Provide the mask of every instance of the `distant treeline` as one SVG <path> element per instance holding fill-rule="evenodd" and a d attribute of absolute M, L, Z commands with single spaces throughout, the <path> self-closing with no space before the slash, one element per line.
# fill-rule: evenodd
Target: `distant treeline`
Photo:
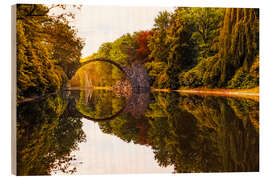
<path fill-rule="evenodd" d="M 127 33 L 114 41 L 103 43 L 97 52 L 81 61 L 97 57 L 104 57 L 109 58 L 124 65 L 129 66 L 135 63 L 144 63 L 151 78 L 151 85 L 155 88 L 170 88 L 170 89 L 203 87 L 218 88 L 251 88 L 259 85 L 259 9 L 227 8 L 177 8 L 171 13 L 166 11 L 160 12 L 154 21 L 154 28 L 148 31 L 142 31 L 131 34 Z"/>
<path fill-rule="evenodd" d="M 79 61 L 81 56 L 81 50 L 83 47 L 83 43 L 81 39 L 76 36 L 75 30 L 70 27 L 67 20 L 68 18 L 72 18 L 73 15 L 69 13 L 64 13 L 57 15 L 49 15 L 49 11 L 54 8 L 66 9 L 65 5 L 57 5 L 49 7 L 38 4 L 18 4 L 16 13 L 16 28 L 17 32 L 16 36 L 17 56 L 17 99 L 20 100 L 26 97 L 31 97 L 37 95 L 43 95 L 47 93 L 54 92 L 60 89 L 66 84 L 67 76 L 73 68 L 79 65 Z"/>

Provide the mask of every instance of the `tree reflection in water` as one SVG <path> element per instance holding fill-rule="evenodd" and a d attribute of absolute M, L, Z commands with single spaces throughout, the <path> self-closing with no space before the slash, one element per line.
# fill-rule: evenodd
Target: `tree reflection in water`
<path fill-rule="evenodd" d="M 124 112 L 112 120 L 98 123 L 102 132 L 116 136 L 127 142 L 148 146 L 152 148 L 157 162 L 162 167 L 173 165 L 176 172 L 236 172 L 259 171 L 259 103 L 254 101 L 242 98 L 205 97 L 192 95 L 185 95 L 173 93 L 142 93 L 133 95 Z M 104 91 L 93 92 L 90 99 L 84 99 L 89 97 L 89 93 L 82 91 L 74 91 L 70 94 L 49 96 L 44 101 L 19 104 L 17 110 L 17 167 L 18 175 L 35 175 L 50 174 L 60 170 L 65 173 L 71 173 L 77 170 L 71 163 L 75 157 L 70 153 L 78 148 L 78 144 L 85 141 L 85 135 L 82 129 L 81 113 L 93 116 L 110 115 L 116 112 L 125 104 L 123 98 L 115 96 L 112 92 Z"/>
<path fill-rule="evenodd" d="M 66 108 L 68 102 L 66 102 L 64 98 L 57 95 L 55 96 L 51 96 L 43 101 L 19 104 L 17 108 L 17 175 L 47 175 L 55 171 L 59 170 L 65 173 L 72 173 L 76 171 L 76 167 L 71 167 L 70 162 L 76 157 L 71 156 L 71 152 L 77 149 L 79 143 L 85 141 L 85 135 L 82 129 L 82 122 L 80 121 L 80 117 L 67 116 L 68 113 Z"/>
<path fill-rule="evenodd" d="M 137 118 L 130 113 L 122 115 L 111 121 L 99 123 L 100 127 L 103 132 L 115 135 L 127 142 L 133 141 L 136 144 L 147 145 L 152 147 L 156 159 L 160 166 L 165 166 L 174 165 L 175 171 L 179 173 L 184 172 L 234 172 L 255 171 L 259 171 L 259 136 L 258 132 L 259 124 L 259 106 L 258 102 L 246 99 L 211 97 L 206 97 L 181 95 L 173 93 L 155 93 L 152 97 L 152 102 L 149 106 L 144 116 Z"/>

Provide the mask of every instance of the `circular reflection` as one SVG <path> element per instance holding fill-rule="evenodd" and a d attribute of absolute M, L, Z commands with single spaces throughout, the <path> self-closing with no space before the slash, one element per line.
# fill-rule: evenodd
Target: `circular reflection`
<path fill-rule="evenodd" d="M 131 86 L 127 86 L 124 82 L 130 83 L 128 80 L 127 74 L 124 70 L 119 64 L 107 59 L 102 58 L 98 58 L 92 60 L 86 61 L 77 71 L 69 83 L 71 90 L 79 90 L 79 95 L 76 96 L 76 108 L 81 115 L 87 119 L 95 121 L 101 121 L 108 120 L 112 119 L 122 112 L 124 111 L 126 103 L 129 98 L 130 93 L 124 93 L 126 97 L 123 97 L 123 92 L 130 92 Z M 119 90 L 120 96 L 118 93 Z"/>
<path fill-rule="evenodd" d="M 113 91 L 104 89 L 88 89 L 80 91 L 80 96 L 76 100 L 76 108 L 81 115 L 87 119 L 94 121 L 102 121 L 109 120 L 113 119 L 123 112 L 128 101 L 125 97 L 117 96 Z"/>

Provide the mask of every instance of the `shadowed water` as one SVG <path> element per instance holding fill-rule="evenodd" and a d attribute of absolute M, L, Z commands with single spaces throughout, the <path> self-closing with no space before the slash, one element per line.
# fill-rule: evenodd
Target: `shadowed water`
<path fill-rule="evenodd" d="M 243 98 L 236 98 L 190 95 L 174 93 L 147 93 L 135 94 L 128 99 L 115 95 L 112 91 L 101 90 L 67 91 L 58 95 L 53 95 L 43 100 L 23 103 L 17 105 L 17 171 L 19 175 L 31 175 L 73 173 L 78 174 L 121 173 L 171 173 L 194 172 L 238 172 L 259 171 L 259 102 Z M 94 122 L 93 119 L 110 117 L 116 114 L 112 120 Z"/>

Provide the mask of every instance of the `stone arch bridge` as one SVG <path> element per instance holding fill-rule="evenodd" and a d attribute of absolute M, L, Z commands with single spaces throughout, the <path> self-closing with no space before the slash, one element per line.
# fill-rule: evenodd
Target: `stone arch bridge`
<path fill-rule="evenodd" d="M 112 60 L 105 58 L 94 58 L 96 59 L 91 59 L 80 64 L 80 66 L 79 66 L 68 74 L 68 78 L 70 79 L 74 76 L 78 69 L 82 67 L 87 64 L 94 62 L 106 62 L 116 66 L 118 69 L 122 71 L 127 78 L 130 83 L 131 83 L 132 91 L 135 92 L 146 92 L 150 90 L 149 77 L 145 68 L 142 64 L 134 64 L 130 67 L 126 67 Z"/>
<path fill-rule="evenodd" d="M 66 112 L 71 114 L 75 117 L 83 117 L 89 120 L 100 122 L 98 121 L 104 121 L 113 119 L 121 114 L 129 112 L 133 116 L 135 117 L 143 115 L 146 110 L 149 103 L 149 94 L 150 88 L 149 81 L 149 77 L 147 73 L 146 68 L 141 64 L 134 64 L 130 67 L 126 67 L 112 60 L 105 58 L 97 58 L 95 59 L 91 59 L 80 64 L 80 66 L 75 69 L 68 75 L 69 79 L 71 79 L 73 75 L 75 75 L 76 71 L 80 68 L 87 64 L 94 62 L 106 62 L 116 66 L 120 70 L 122 71 L 127 78 L 130 83 L 132 88 L 132 92 L 130 96 L 131 97 L 127 97 L 125 106 L 112 116 L 100 119 L 96 119 L 88 117 L 82 114 L 76 110 L 75 99 L 71 99 L 69 100 L 70 102 L 67 109 L 70 109 Z"/>

